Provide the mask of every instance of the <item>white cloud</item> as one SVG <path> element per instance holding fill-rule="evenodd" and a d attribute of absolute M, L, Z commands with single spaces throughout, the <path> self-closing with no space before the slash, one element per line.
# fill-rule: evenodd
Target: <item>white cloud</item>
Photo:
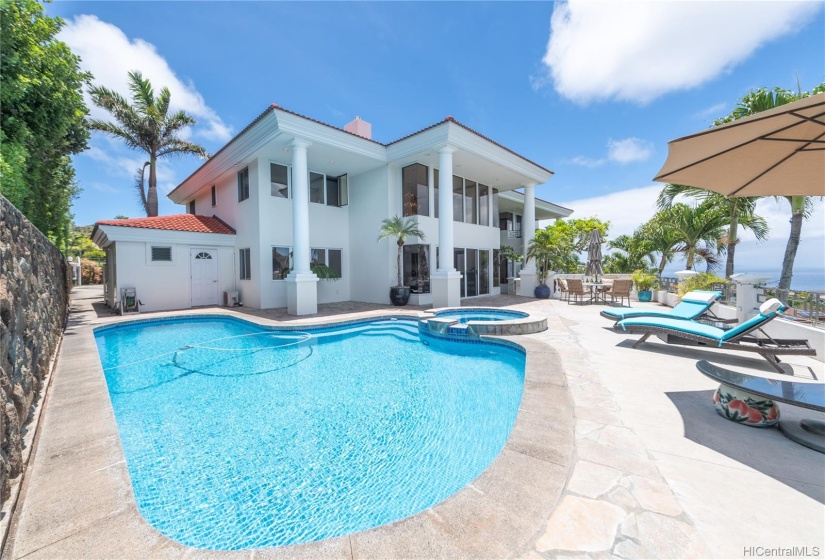
<path fill-rule="evenodd" d="M 108 144 L 105 149 L 99 146 L 100 142 L 93 139 L 90 144 L 89 148 L 79 155 L 91 158 L 100 164 L 107 174 L 117 178 L 131 187 L 134 183 L 134 178 L 138 170 L 143 167 L 146 158 L 133 152 L 129 155 L 124 155 L 121 147 L 111 145 L 114 141 L 110 139 L 103 140 Z M 167 161 L 159 160 L 157 164 L 156 171 L 159 185 L 163 183 L 174 183 L 176 179 L 176 174 Z M 148 183 L 148 176 L 145 177 Z"/>
<path fill-rule="evenodd" d="M 608 139 L 608 159 L 621 164 L 625 164 L 633 162 L 645 161 L 649 158 L 653 151 L 652 144 L 635 137 L 632 137 L 621 140 Z"/>
<path fill-rule="evenodd" d="M 570 218 L 583 218 L 593 216 L 611 223 L 608 240 L 624 234 L 631 235 L 634 230 L 652 217 L 656 211 L 655 201 L 663 185 L 653 185 L 611 193 L 601 196 L 558 202 L 563 206 L 573 209 L 574 213 Z M 740 242 L 736 250 L 736 267 L 737 271 L 777 269 L 781 267 L 790 230 L 790 205 L 782 198 L 778 203 L 772 196 L 758 200 L 756 213 L 766 219 L 770 228 L 769 239 L 764 242 L 758 242 L 750 231 L 739 231 Z M 795 269 L 825 268 L 825 253 L 822 249 L 825 244 L 825 201 L 815 198 L 813 216 L 803 223 L 801 240 L 795 261 Z M 679 269 L 683 261 L 667 267 Z M 542 222 L 539 227 L 543 227 L 550 222 Z"/>
<path fill-rule="evenodd" d="M 720 102 L 696 112 L 693 117 L 702 120 L 714 121 L 718 118 L 726 116 L 730 113 L 727 110 L 729 104 L 724 102 Z"/>
<path fill-rule="evenodd" d="M 569 162 L 574 165 L 591 168 L 596 168 L 602 166 L 606 161 L 606 159 L 601 159 L 589 158 L 582 156 L 576 156 Z"/>
<path fill-rule="evenodd" d="M 171 91 L 171 111 L 184 110 L 195 117 L 199 123 L 193 131 L 194 135 L 208 140 L 225 141 L 231 137 L 232 131 L 206 102 L 190 80 L 186 83 L 180 79 L 153 45 L 139 38 L 130 40 L 121 29 L 92 15 L 80 15 L 66 23 L 58 38 L 66 43 L 81 59 L 81 68 L 93 74 L 95 84 L 105 86 L 129 98 L 128 80 L 127 75 L 129 71 L 138 70 L 151 81 L 157 93 L 164 85 Z M 92 105 L 87 96 L 87 102 L 94 118 L 111 119 L 110 114 Z"/>
<path fill-rule="evenodd" d="M 715 78 L 745 60 L 758 48 L 770 41 L 803 27 L 821 7 L 821 2 L 681 2 L 569 0 L 555 5 L 547 50 L 543 60 L 556 91 L 564 97 L 579 103 L 612 99 L 626 100 L 644 104 L 666 93 L 695 87 Z M 534 86 L 547 80 L 533 79 Z"/>

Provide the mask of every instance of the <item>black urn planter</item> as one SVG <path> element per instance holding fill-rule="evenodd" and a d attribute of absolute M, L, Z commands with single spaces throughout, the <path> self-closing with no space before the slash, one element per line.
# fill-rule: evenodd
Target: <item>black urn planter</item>
<path fill-rule="evenodd" d="M 550 287 L 545 284 L 539 284 L 534 290 L 534 297 L 541 299 L 549 299 L 551 292 Z"/>
<path fill-rule="evenodd" d="M 407 304 L 409 300 L 411 291 L 410 287 L 402 286 L 390 287 L 390 299 L 393 305 L 399 306 L 403 306 Z"/>

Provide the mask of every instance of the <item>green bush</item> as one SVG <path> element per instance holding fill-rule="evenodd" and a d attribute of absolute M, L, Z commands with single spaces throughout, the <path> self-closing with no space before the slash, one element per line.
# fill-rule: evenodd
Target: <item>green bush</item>
<path fill-rule="evenodd" d="M 637 291 L 650 291 L 658 283 L 658 277 L 641 269 L 637 269 L 630 275 L 636 287 Z"/>
<path fill-rule="evenodd" d="M 696 290 L 711 290 L 714 284 L 728 284 L 729 281 L 713 274 L 705 272 L 706 273 L 700 273 L 688 279 L 683 283 L 679 285 L 679 293 L 680 299 L 685 293 Z"/>

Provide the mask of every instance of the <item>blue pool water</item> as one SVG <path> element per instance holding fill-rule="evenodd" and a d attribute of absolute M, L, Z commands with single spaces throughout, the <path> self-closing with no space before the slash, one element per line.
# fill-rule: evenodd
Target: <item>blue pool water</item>
<path fill-rule="evenodd" d="M 509 310 L 476 308 L 468 308 L 466 309 L 459 309 L 437 312 L 435 317 L 449 319 L 455 319 L 462 323 L 466 323 L 472 321 L 502 321 L 526 318 L 529 314 L 522 312 Z"/>
<path fill-rule="evenodd" d="M 368 529 L 416 514 L 454 494 L 478 476 L 501 451 L 514 424 L 523 390 L 524 354 L 516 349 L 489 343 L 448 341 L 419 336 L 415 321 L 379 321 L 305 333 L 275 333 L 241 321 L 211 318 L 154 322 L 96 330 L 95 334 L 138 507 L 148 522 L 165 535 L 184 544 L 201 548 L 234 550 L 309 542 Z"/>

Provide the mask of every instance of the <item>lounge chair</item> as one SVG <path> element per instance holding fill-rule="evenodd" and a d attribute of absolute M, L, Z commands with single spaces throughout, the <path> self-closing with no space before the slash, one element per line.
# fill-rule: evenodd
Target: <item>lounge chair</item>
<path fill-rule="evenodd" d="M 631 309 L 606 309 L 601 311 L 600 315 L 604 317 L 617 322 L 624 319 L 640 317 L 657 317 L 687 320 L 693 320 L 710 313 L 711 306 L 722 297 L 722 292 L 714 291 L 693 291 L 685 294 L 682 298 L 681 302 L 671 309 L 661 308 Z"/>
<path fill-rule="evenodd" d="M 754 352 L 759 354 L 768 361 L 776 371 L 785 373 L 779 365 L 778 355 L 816 355 L 816 350 L 810 347 L 807 340 L 797 339 L 773 339 L 762 330 L 763 326 L 772 320 L 784 309 L 784 305 L 774 297 L 761 305 L 759 314 L 729 330 L 725 330 L 697 322 L 677 318 L 645 317 L 630 318 L 619 321 L 614 326 L 615 330 L 632 334 L 644 334 L 632 347 L 636 348 L 654 334 L 668 344 L 695 345 L 726 350 L 734 350 Z M 766 338 L 757 338 L 746 335 L 758 329 Z"/>

